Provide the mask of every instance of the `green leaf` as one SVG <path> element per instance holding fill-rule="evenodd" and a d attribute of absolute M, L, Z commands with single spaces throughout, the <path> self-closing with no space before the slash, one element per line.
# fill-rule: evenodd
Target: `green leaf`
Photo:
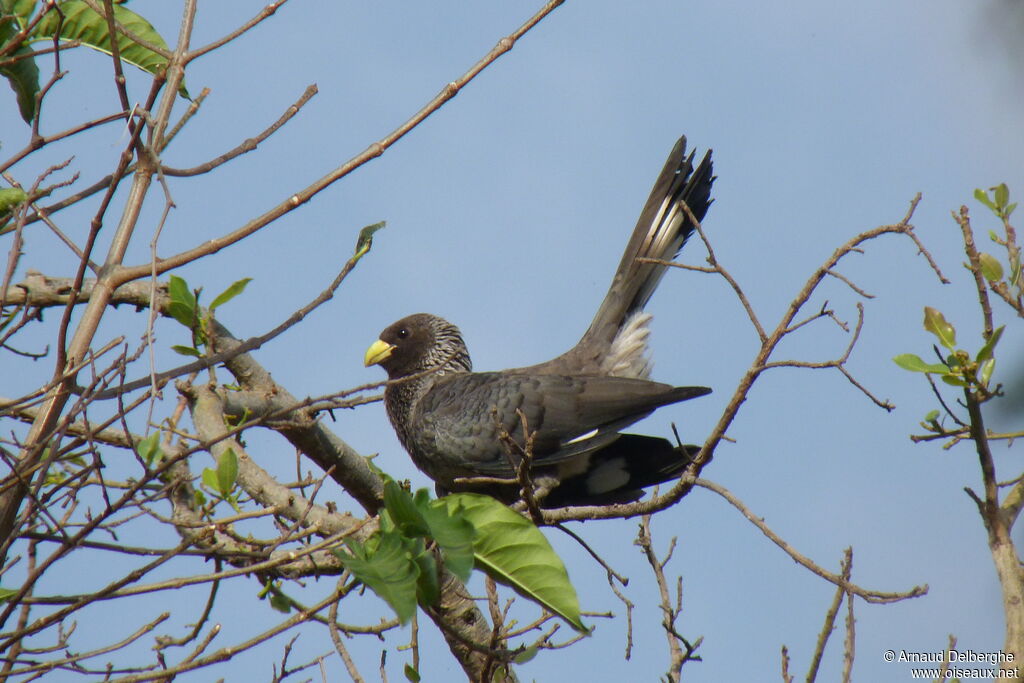
<path fill-rule="evenodd" d="M 997 212 L 997 207 L 988 196 L 987 192 L 979 188 L 974 190 L 974 195 L 975 199 L 994 212 Z"/>
<path fill-rule="evenodd" d="M 1005 183 L 1001 183 L 993 188 L 992 187 L 995 203 L 998 208 L 1002 210 L 1006 208 L 1009 198 L 1008 188 Z"/>
<path fill-rule="evenodd" d="M 452 513 L 445 504 L 431 500 L 428 492 L 421 488 L 414 497 L 394 481 L 388 480 L 384 487 L 384 497 L 385 507 L 392 521 L 402 534 L 433 539 L 437 543 L 446 567 L 463 581 L 468 579 L 474 565 L 473 543 L 476 533 L 472 524 L 460 515 Z"/>
<path fill-rule="evenodd" d="M 928 412 L 924 417 L 924 422 L 930 423 L 935 422 L 938 418 L 940 414 L 939 410 L 935 409 Z"/>
<path fill-rule="evenodd" d="M 22 190 L 18 188 L 5 188 L 0 190 L 0 235 L 13 231 L 17 227 L 13 225 L 7 227 L 7 224 L 12 215 L 14 209 L 28 199 L 28 195 Z"/>
<path fill-rule="evenodd" d="M 35 114 L 35 97 L 39 90 L 39 70 L 34 58 L 25 56 L 34 52 L 26 39 L 12 52 L 0 59 L 5 64 L 0 67 L 0 72 L 8 81 L 16 96 L 21 116 L 26 123 L 31 123 Z M 26 24 L 33 11 L 34 2 L 4 0 L 0 5 L 4 15 L 11 17 L 0 20 L 0 46 L 8 43 Z M 13 62 L 8 61 L 18 57 L 24 57 Z"/>
<path fill-rule="evenodd" d="M 238 466 L 237 457 L 232 448 L 228 448 L 222 452 L 218 458 L 217 471 L 217 490 L 225 497 L 231 492 L 234 487 L 236 481 L 238 470 Z"/>
<path fill-rule="evenodd" d="M 0 215 L 9 213 L 18 205 L 25 201 L 28 197 L 27 193 L 18 188 L 5 188 L 0 190 Z"/>
<path fill-rule="evenodd" d="M 268 579 L 267 579 L 258 593 L 257 596 L 259 600 L 266 600 L 269 596 L 269 604 L 275 610 L 286 614 L 290 612 L 292 607 L 292 602 L 284 592 L 280 588 L 280 584 Z"/>
<path fill-rule="evenodd" d="M 412 496 L 396 482 L 392 480 L 385 481 L 383 496 L 385 507 L 390 516 L 393 523 L 404 536 L 426 536 L 429 532 L 427 524 L 413 500 Z"/>
<path fill-rule="evenodd" d="M 986 280 L 993 283 L 1002 279 L 1003 275 L 1003 269 L 1001 264 L 996 258 L 989 254 L 983 252 L 979 254 L 979 258 L 981 269 L 981 273 Z"/>
<path fill-rule="evenodd" d="M 473 524 L 461 514 L 453 514 L 446 504 L 438 501 L 423 502 L 421 512 L 430 530 L 430 535 L 438 545 L 446 568 L 462 580 L 467 581 L 475 563 L 475 543 L 477 536 L 477 531 Z M 416 503 L 420 504 L 422 499 L 418 498 Z"/>
<path fill-rule="evenodd" d="M 1007 219 L 1012 215 L 1017 206 L 1017 202 L 1014 202 L 1007 205 L 1003 211 L 1003 217 Z"/>
<path fill-rule="evenodd" d="M 989 338 L 977 354 L 975 360 L 978 362 L 982 362 L 988 359 L 992 356 L 995 347 L 998 343 L 1001 337 L 1005 327 L 1005 325 L 1003 325 L 996 329 L 995 329 Z"/>
<path fill-rule="evenodd" d="M 403 538 L 398 532 L 381 532 L 375 536 L 378 542 L 362 544 L 352 539 L 344 539 L 350 553 L 336 549 L 335 553 L 343 564 L 356 578 L 389 604 L 404 624 L 415 614 L 417 603 L 417 583 L 419 566 L 409 558 Z"/>
<path fill-rule="evenodd" d="M 417 579 L 417 596 L 420 604 L 431 605 L 436 605 L 440 598 L 440 587 L 437 564 L 433 554 L 426 550 L 422 539 L 416 539 L 418 552 L 414 554 L 412 559 L 417 565 L 419 572 Z"/>
<path fill-rule="evenodd" d="M 956 344 L 954 327 L 946 320 L 941 312 L 931 307 L 925 307 L 924 320 L 924 328 L 936 336 L 941 344 L 948 349 L 953 350 Z"/>
<path fill-rule="evenodd" d="M 60 14 L 54 9 L 49 10 L 33 31 L 32 41 L 51 40 L 60 30 L 59 37 L 65 40 L 80 40 L 83 45 L 107 54 L 111 54 L 112 46 L 106 18 L 95 12 L 80 0 L 70 0 L 58 4 Z M 118 31 L 117 42 L 121 60 L 153 74 L 157 73 L 166 66 L 167 60 L 156 52 L 135 42 Z M 114 19 L 126 29 L 156 48 L 169 51 L 165 40 L 146 19 L 117 3 L 114 7 Z M 183 83 L 179 93 L 187 98 L 188 94 Z"/>
<path fill-rule="evenodd" d="M 413 683 L 420 683 L 421 679 L 420 675 L 417 670 L 410 665 L 411 664 L 406 663 L 404 667 L 404 674 L 407 680 Z"/>
<path fill-rule="evenodd" d="M 954 374 L 946 374 L 941 376 L 941 380 L 947 384 L 959 387 L 965 387 L 969 386 L 968 382 L 960 375 Z"/>
<path fill-rule="evenodd" d="M 172 274 L 169 279 L 168 292 L 170 300 L 168 307 L 168 314 L 184 326 L 192 329 L 196 324 L 198 318 L 196 309 L 198 301 L 185 280 Z"/>
<path fill-rule="evenodd" d="M 172 350 L 181 355 L 197 357 L 202 357 L 202 354 L 198 350 L 193 347 L 181 345 L 172 345 L 171 348 Z"/>
<path fill-rule="evenodd" d="M 245 278 L 235 282 L 217 296 L 209 306 L 209 310 L 212 312 L 221 305 L 231 300 L 243 292 L 247 284 L 252 281 L 252 278 Z"/>
<path fill-rule="evenodd" d="M 24 57 L 17 61 L 0 67 L 0 74 L 6 78 L 16 97 L 20 115 L 25 122 L 31 124 L 36 112 L 36 104 L 35 97 L 39 90 L 39 71 L 33 57 Z M 16 49 L 8 59 L 31 53 L 32 49 L 26 46 Z M 0 45 L 14 33 L 0 28 Z"/>
<path fill-rule="evenodd" d="M 366 226 L 360 230 L 354 254 L 356 261 L 369 252 L 372 246 L 372 238 L 374 233 L 387 225 L 385 220 L 380 222 Z"/>
<path fill-rule="evenodd" d="M 292 601 L 284 593 L 279 590 L 272 590 L 270 594 L 269 601 L 270 606 L 276 611 L 286 614 L 290 613 L 292 606 Z"/>
<path fill-rule="evenodd" d="M 906 353 L 895 356 L 893 360 L 898 366 L 908 371 L 928 373 L 936 373 L 940 374 L 948 372 L 948 368 L 944 365 L 940 364 L 929 364 L 915 354 Z"/>
<path fill-rule="evenodd" d="M 996 359 L 994 358 L 989 358 L 981 364 L 979 374 L 979 381 L 982 386 L 987 388 L 994 370 Z"/>
<path fill-rule="evenodd" d="M 150 435 L 138 441 L 135 448 L 136 452 L 143 461 L 149 466 L 153 466 L 154 463 L 159 461 L 162 454 L 160 446 L 160 432 L 155 432 Z"/>
<path fill-rule="evenodd" d="M 0 603 L 8 601 L 12 596 L 16 595 L 20 591 L 13 589 L 0 588 Z"/>
<path fill-rule="evenodd" d="M 215 492 L 219 492 L 219 483 L 217 473 L 216 471 L 210 468 L 204 468 L 201 474 L 201 478 L 202 482 L 206 487 Z"/>
<path fill-rule="evenodd" d="M 534 658 L 539 651 L 538 645 L 532 645 L 525 648 L 513 658 L 513 662 L 517 664 L 525 664 Z"/>
<path fill-rule="evenodd" d="M 12 16 L 16 22 L 19 30 L 27 26 L 35 10 L 36 0 L 0 0 L 0 10 L 3 14 Z"/>
<path fill-rule="evenodd" d="M 539 529 L 528 520 L 491 497 L 478 494 L 462 493 L 450 495 L 440 499 L 452 512 L 459 512 L 474 525 L 477 532 L 474 548 L 477 565 L 496 580 L 511 587 L 525 597 L 540 604 L 565 620 L 578 631 L 587 631 L 580 618 L 578 598 L 562 562 Z"/>

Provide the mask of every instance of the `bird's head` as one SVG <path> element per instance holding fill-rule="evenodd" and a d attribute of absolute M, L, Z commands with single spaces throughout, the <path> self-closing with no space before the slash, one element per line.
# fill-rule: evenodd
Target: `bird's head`
<path fill-rule="evenodd" d="M 364 366 L 379 365 L 386 370 L 391 380 L 438 368 L 440 373 L 451 372 L 468 372 L 473 370 L 468 351 L 458 328 L 440 317 L 423 313 L 418 313 L 404 318 L 387 327 L 367 350 L 364 357 Z"/>

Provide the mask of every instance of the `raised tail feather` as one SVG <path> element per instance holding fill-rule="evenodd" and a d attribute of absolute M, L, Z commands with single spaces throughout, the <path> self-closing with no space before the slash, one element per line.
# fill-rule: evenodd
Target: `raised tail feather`
<path fill-rule="evenodd" d="M 573 349 L 543 364 L 510 370 L 514 372 L 539 374 L 587 374 L 648 377 L 650 364 L 646 357 L 647 323 L 650 318 L 643 310 L 667 269 L 665 265 L 637 261 L 638 257 L 672 261 L 697 227 L 682 208 L 684 202 L 698 221 L 702 221 L 712 201 L 710 195 L 714 178 L 710 149 L 694 170 L 693 163 L 694 153 L 686 154 L 686 139 L 684 135 L 676 143 L 655 183 L 631 236 L 608 291 L 587 331 Z"/>
<path fill-rule="evenodd" d="M 695 153 L 686 154 L 686 136 L 677 141 L 664 166 L 641 213 L 608 291 L 581 343 L 609 344 L 632 314 L 643 310 L 667 270 L 667 266 L 637 261 L 637 257 L 673 261 L 696 228 L 681 205 L 684 201 L 698 221 L 702 221 L 711 203 L 710 192 L 714 180 L 710 149 L 695 170 L 692 163 Z"/>

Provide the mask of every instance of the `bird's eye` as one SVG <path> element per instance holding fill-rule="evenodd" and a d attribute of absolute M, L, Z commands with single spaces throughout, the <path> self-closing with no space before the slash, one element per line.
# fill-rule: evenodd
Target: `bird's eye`
<path fill-rule="evenodd" d="M 399 339 L 405 339 L 409 334 L 408 330 L 405 328 L 401 328 L 397 331 L 397 335 Z"/>

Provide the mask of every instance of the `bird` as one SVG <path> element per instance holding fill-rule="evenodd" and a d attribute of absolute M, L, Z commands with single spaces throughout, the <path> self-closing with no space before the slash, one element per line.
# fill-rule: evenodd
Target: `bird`
<path fill-rule="evenodd" d="M 384 394 L 386 412 L 400 442 L 418 468 L 434 481 L 438 495 L 464 491 L 484 493 L 509 504 L 531 495 L 544 509 L 578 505 L 607 505 L 639 500 L 647 487 L 677 478 L 699 447 L 673 443 L 667 439 L 622 431 L 658 408 L 708 394 L 712 389 L 701 386 L 676 386 L 650 380 L 651 362 L 648 347 L 650 314 L 643 311 L 672 261 L 707 213 L 714 176 L 710 149 L 695 168 L 684 135 L 676 142 L 646 202 L 606 294 L 586 332 L 574 347 L 545 363 L 493 372 L 474 372 L 470 355 L 459 328 L 441 317 L 426 313 L 411 314 L 386 327 L 364 355 L 364 366 L 382 366 L 389 378 Z"/>

